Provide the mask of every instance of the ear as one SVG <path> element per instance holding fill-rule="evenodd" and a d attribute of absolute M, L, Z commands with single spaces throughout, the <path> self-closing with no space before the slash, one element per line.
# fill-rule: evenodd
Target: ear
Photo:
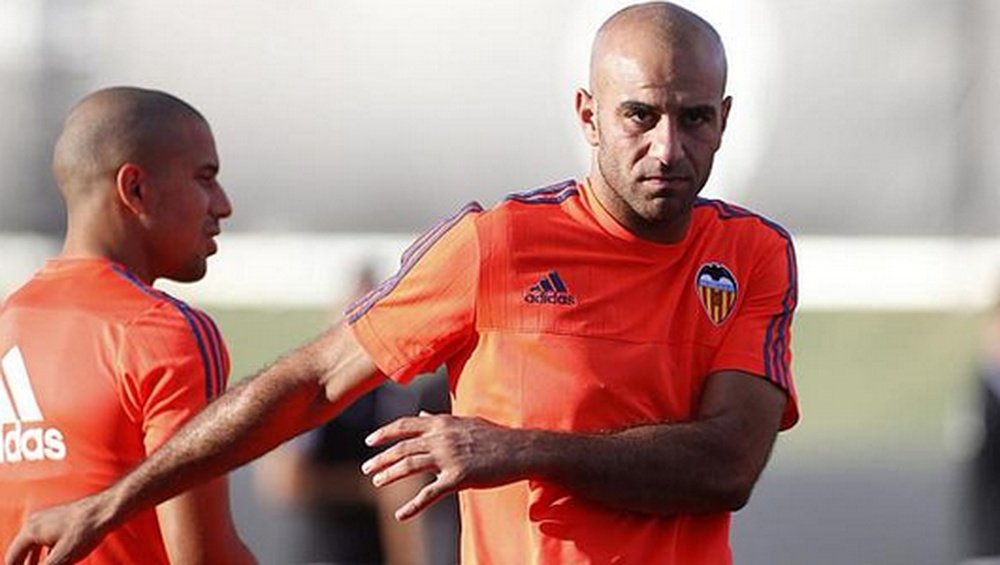
<path fill-rule="evenodd" d="M 122 205 L 137 215 L 145 214 L 149 207 L 147 191 L 144 186 L 146 175 L 141 166 L 133 163 L 125 163 L 119 167 L 116 176 L 116 189 L 118 198 Z"/>
<path fill-rule="evenodd" d="M 731 96 L 726 96 L 723 100 L 721 106 L 721 119 L 720 126 L 721 124 L 720 134 L 724 133 L 728 121 L 728 117 L 730 112 L 733 100 Z"/>
<path fill-rule="evenodd" d="M 575 101 L 575 110 L 585 138 L 588 144 L 595 148 L 599 143 L 599 138 L 596 117 L 596 104 L 592 95 L 585 88 L 580 88 L 576 90 Z"/>

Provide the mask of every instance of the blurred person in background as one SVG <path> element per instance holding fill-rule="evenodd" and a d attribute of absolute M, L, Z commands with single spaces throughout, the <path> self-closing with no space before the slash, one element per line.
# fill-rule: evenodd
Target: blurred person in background
<path fill-rule="evenodd" d="M 1000 563 L 1000 300 L 986 318 L 982 329 L 978 370 L 972 406 L 966 406 L 956 417 L 962 419 L 962 429 L 968 437 L 959 438 L 963 444 L 970 443 L 968 451 L 962 450 L 967 459 L 965 463 L 966 479 L 963 484 L 962 511 L 962 555 L 969 558 L 994 558 L 989 561 L 967 561 L 967 563 Z"/>
<path fill-rule="evenodd" d="M 126 87 L 104 89 L 87 96 L 71 110 L 54 150 L 53 173 L 66 207 L 68 226 L 62 251 L 5 300 L 0 310 L 0 349 L 3 383 L 0 387 L 0 547 L 7 547 L 30 512 L 102 490 L 137 465 L 226 387 L 229 363 L 225 344 L 210 316 L 152 287 L 159 277 L 188 282 L 203 278 L 222 220 L 232 213 L 231 205 L 217 178 L 219 163 L 211 130 L 203 116 L 186 102 L 163 92 Z M 250 563 L 254 561 L 236 534 L 230 515 L 226 478 L 217 478 L 131 517 L 112 532 L 89 554 L 88 563 Z"/>
<path fill-rule="evenodd" d="M 365 439 L 372 446 L 398 441 L 361 467 L 379 487 L 428 471 L 435 477 L 397 511 L 397 519 L 413 518 L 446 493 L 460 491 L 462 563 L 646 563 L 700 565 L 732 563 L 729 534 L 731 513 L 746 504 L 779 432 L 797 422 L 798 409 L 791 371 L 790 330 L 797 297 L 794 253 L 790 236 L 774 223 L 727 202 L 698 199 L 721 141 L 732 102 L 725 92 L 726 59 L 720 38 L 709 23 L 669 2 L 631 6 L 615 14 L 599 29 L 592 52 L 590 88 L 576 92 L 577 117 L 594 154 L 589 176 L 513 195 L 488 211 L 472 203 L 422 236 L 403 254 L 401 270 L 352 307 L 345 321 L 226 393 L 152 458 L 106 492 L 32 516 L 7 554 L 8 564 L 19 563 L 35 545 L 53 546 L 54 563 L 68 562 L 127 516 L 190 485 L 243 463 L 329 418 L 387 378 L 403 383 L 444 363 L 448 367 L 454 414 L 400 418 Z"/>
<path fill-rule="evenodd" d="M 364 395 L 327 423 L 283 445 L 260 460 L 253 475 L 256 489 L 262 499 L 302 513 L 301 528 L 292 530 L 298 535 L 287 545 L 290 549 L 289 559 L 296 563 L 337 563 L 406 565 L 457 563 L 457 516 L 454 497 L 435 508 L 435 512 L 402 522 L 394 518 L 394 511 L 415 494 L 427 481 L 427 475 L 412 476 L 384 489 L 376 489 L 360 470 L 360 465 L 377 451 L 364 443 L 364 438 L 380 427 L 401 417 L 417 415 L 421 411 L 436 413 L 450 412 L 447 375 L 440 371 L 418 376 L 406 387 L 388 380 Z M 334 306 L 335 322 L 339 322 L 345 307 L 368 293 L 378 282 L 373 266 L 366 260 L 358 270 L 348 299 Z"/>

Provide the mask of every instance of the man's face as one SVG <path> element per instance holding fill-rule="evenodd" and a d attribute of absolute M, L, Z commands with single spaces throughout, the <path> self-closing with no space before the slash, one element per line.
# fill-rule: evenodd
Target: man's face
<path fill-rule="evenodd" d="M 578 107 L 589 142 L 596 147 L 595 182 L 600 200 L 618 220 L 637 235 L 660 241 L 675 241 L 684 235 L 695 199 L 709 177 L 715 153 L 719 148 L 731 101 L 723 97 L 724 71 L 711 54 L 699 50 L 665 47 L 663 42 L 642 40 L 641 34 L 604 56 L 595 66 L 592 96 L 584 91 L 578 92 Z M 588 129 L 586 122 L 588 104 L 594 124 Z"/>
<path fill-rule="evenodd" d="M 213 137 L 208 125 L 199 120 L 188 119 L 177 125 L 176 139 L 171 142 L 149 171 L 150 195 L 153 200 L 149 220 L 149 263 L 155 278 L 160 276 L 184 282 L 199 280 L 206 273 L 208 256 L 214 254 L 217 248 L 213 238 L 221 232 L 220 220 L 232 214 L 231 203 L 217 179 L 219 164 Z"/>

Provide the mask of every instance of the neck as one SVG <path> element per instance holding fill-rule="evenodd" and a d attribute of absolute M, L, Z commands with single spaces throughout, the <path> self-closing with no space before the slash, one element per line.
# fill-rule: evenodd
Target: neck
<path fill-rule="evenodd" d="M 663 244 L 671 244 L 681 242 L 686 235 L 691 221 L 691 203 L 686 204 L 677 210 L 671 212 L 669 217 L 661 220 L 650 220 L 637 213 L 606 181 L 596 162 L 591 171 L 590 180 L 595 196 L 602 207 L 623 227 L 641 239 Z"/>
<path fill-rule="evenodd" d="M 155 279 L 145 259 L 145 254 L 139 245 L 139 238 L 130 237 L 125 226 L 113 220 L 88 218 L 70 215 L 67 222 L 67 234 L 60 255 L 64 257 L 78 257 L 103 258 L 120 264 L 146 283 L 151 285 Z"/>

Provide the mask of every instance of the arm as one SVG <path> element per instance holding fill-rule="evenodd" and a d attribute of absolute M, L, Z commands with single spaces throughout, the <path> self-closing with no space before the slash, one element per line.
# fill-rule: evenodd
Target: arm
<path fill-rule="evenodd" d="M 539 479 L 559 484 L 578 494 L 623 511 L 661 514 L 722 512 L 744 506 L 772 448 L 786 400 L 785 393 L 764 379 L 734 371 L 721 371 L 709 377 L 694 421 L 645 425 L 605 434 L 579 434 L 505 428 L 480 419 L 439 416 L 401 419 L 375 432 L 368 441 L 379 444 L 405 439 L 364 464 L 363 469 L 378 487 L 425 469 L 436 473 L 436 479 L 396 512 L 400 520 L 417 514 L 442 495 L 458 489 L 495 486 L 525 479 Z"/>
<path fill-rule="evenodd" d="M 229 509 L 228 486 L 226 478 L 217 478 L 177 496 L 157 506 L 156 510 L 165 546 L 171 563 L 202 564 L 217 563 L 250 564 L 257 563 L 236 532 Z"/>
<path fill-rule="evenodd" d="M 75 503 L 40 512 L 29 519 L 7 551 L 6 561 L 9 565 L 22 563 L 42 546 L 52 547 L 47 564 L 69 563 L 86 555 L 106 532 L 140 509 L 167 499 L 197 484 L 243 464 L 276 446 L 283 441 L 326 420 L 384 378 L 345 326 L 339 326 L 322 334 L 312 342 L 282 358 L 256 376 L 237 385 L 213 402 L 137 468 L 109 489 Z"/>

